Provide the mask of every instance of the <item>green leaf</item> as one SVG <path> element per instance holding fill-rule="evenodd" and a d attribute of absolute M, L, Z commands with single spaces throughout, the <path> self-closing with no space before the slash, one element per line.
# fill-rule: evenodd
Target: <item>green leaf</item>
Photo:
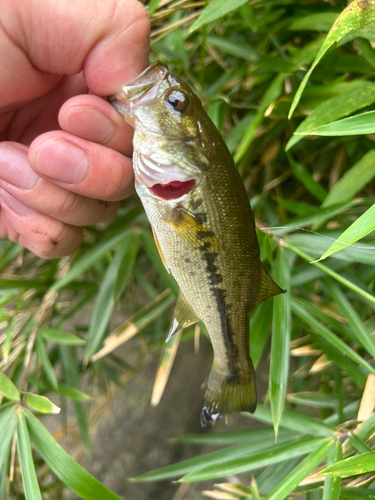
<path fill-rule="evenodd" d="M 188 434 L 172 439 L 176 442 L 184 442 L 193 444 L 224 445 L 239 443 L 243 443 L 245 440 L 251 442 L 252 445 L 266 441 L 270 443 L 270 444 L 274 442 L 274 431 L 272 427 L 262 427 L 258 428 L 249 428 L 206 434 Z M 279 438 L 285 440 L 295 438 L 295 431 L 285 430 L 281 429 L 279 433 Z"/>
<path fill-rule="evenodd" d="M 337 252 L 351 245 L 361 239 L 368 234 L 375 230 L 375 203 L 365 212 L 352 224 L 348 227 L 320 258 L 318 260 L 320 261 Z"/>
<path fill-rule="evenodd" d="M 342 487 L 340 490 L 340 497 L 351 500 L 370 500 L 375 499 L 375 491 L 373 490 L 361 488 L 353 487 Z"/>
<path fill-rule="evenodd" d="M 340 40 L 347 34 L 365 26 L 375 20 L 375 7 L 374 5 L 362 0 L 354 0 L 340 15 L 331 29 L 328 34 L 311 67 L 305 76 L 298 89 L 293 101 L 289 114 L 290 119 L 294 111 L 297 106 L 311 73 L 327 51 L 332 45 Z"/>
<path fill-rule="evenodd" d="M 60 413 L 61 409 L 52 402 L 47 397 L 31 393 L 23 393 L 23 397 L 25 401 L 28 406 L 41 413 L 49 413 L 56 414 Z"/>
<path fill-rule="evenodd" d="M 327 455 L 328 449 L 333 444 L 331 438 L 323 441 L 320 447 L 314 451 L 294 468 L 277 486 L 270 494 L 265 497 L 265 500 L 282 500 L 288 496 L 288 494 L 292 492 L 304 478 L 308 476 L 312 470 L 318 466 Z"/>
<path fill-rule="evenodd" d="M 189 29 L 189 33 L 190 33 L 209 23 L 221 18 L 233 11 L 237 9 L 241 6 L 247 3 L 247 0 L 212 0 L 204 9 L 202 13 Z"/>
<path fill-rule="evenodd" d="M 41 362 L 44 371 L 48 380 L 52 387 L 52 388 L 57 389 L 58 384 L 56 376 L 54 369 L 50 360 L 43 341 L 40 337 L 36 337 L 36 352 Z"/>
<path fill-rule="evenodd" d="M 322 438 L 310 438 L 300 439 L 294 443 L 289 442 L 285 444 L 274 445 L 266 451 L 231 460 L 224 460 L 219 464 L 214 465 L 201 468 L 190 473 L 183 477 L 180 481 L 187 482 L 203 481 L 240 473 L 260 468 L 269 465 L 305 455 L 318 448 L 319 450 L 322 442 Z M 324 440 L 326 450 L 328 443 Z"/>
<path fill-rule="evenodd" d="M 264 115 L 269 106 L 281 95 L 283 83 L 287 75 L 282 73 L 277 75 L 268 87 L 264 95 L 254 118 L 243 137 L 239 145 L 234 158 L 235 163 L 238 163 L 246 153 L 256 133 L 264 118 Z"/>
<path fill-rule="evenodd" d="M 290 274 L 290 266 L 288 257 L 289 251 L 280 245 L 278 251 L 274 271 L 275 279 L 276 283 L 282 288 L 286 288 L 286 293 L 280 294 L 273 298 L 273 326 L 271 350 L 269 384 L 269 393 L 271 410 L 276 438 L 282 414 L 284 408 L 289 370 L 289 349 L 291 330 Z"/>
<path fill-rule="evenodd" d="M 240 459 L 245 456 L 250 457 L 258 454 L 263 450 L 272 450 L 274 447 L 274 434 L 262 435 L 262 440 L 257 439 L 243 443 L 203 455 L 197 456 L 193 458 L 149 472 L 135 478 L 134 481 L 150 481 L 161 480 L 178 477 L 208 466 L 214 468 L 227 461 Z M 282 441 L 286 442 L 290 445 L 295 443 L 294 439 L 295 435 L 290 440 L 290 434 L 280 432 L 279 439 L 279 445 L 281 446 Z"/>
<path fill-rule="evenodd" d="M 375 177 L 375 150 L 369 150 L 361 159 L 361 160 L 351 167 L 340 179 L 333 187 L 323 203 L 324 207 L 335 204 L 340 203 L 352 198 Z"/>
<path fill-rule="evenodd" d="M 11 380 L 7 377 L 4 373 L 0 372 L 0 393 L 3 393 L 5 397 L 12 400 L 19 401 L 20 399 L 20 394 L 18 390 Z"/>
<path fill-rule="evenodd" d="M 76 261 L 67 274 L 55 282 L 50 289 L 52 291 L 58 291 L 64 288 L 72 281 L 79 277 L 99 260 L 103 258 L 106 253 L 111 250 L 124 239 L 127 239 L 133 231 L 132 227 L 123 229 L 110 238 L 105 240 L 102 242 L 97 244 L 90 250 L 84 254 L 81 258 Z"/>
<path fill-rule="evenodd" d="M 16 413 L 17 407 L 14 403 L 8 403 L 1 406 L 0 409 L 0 437 L 1 435 L 0 444 L 0 472 L 2 467 L 10 453 L 10 449 L 14 431 L 17 423 L 16 417 Z"/>
<path fill-rule="evenodd" d="M 360 474 L 364 474 L 368 472 L 375 471 L 375 452 L 369 452 L 352 457 L 339 461 L 328 467 L 322 470 L 319 474 L 325 476 L 348 476 Z"/>
<path fill-rule="evenodd" d="M 348 357 L 364 368 L 370 373 L 375 374 L 375 369 L 365 360 L 338 337 L 333 333 L 324 325 L 314 318 L 311 314 L 307 312 L 298 299 L 294 298 L 292 301 L 292 310 L 303 322 L 307 324 L 321 335 L 325 339 Z"/>
<path fill-rule="evenodd" d="M 314 436 L 328 437 L 332 437 L 336 435 L 336 432 L 334 427 L 310 416 L 284 409 L 280 423 L 280 427 L 304 434 L 310 434 Z M 252 414 L 243 412 L 242 415 L 262 422 L 272 424 L 272 417 L 270 408 L 263 405 L 258 404 L 256 411 Z"/>
<path fill-rule="evenodd" d="M 128 244 L 119 269 L 117 281 L 115 285 L 114 292 L 114 298 L 116 304 L 119 300 L 128 283 L 129 279 L 133 272 L 135 261 L 138 253 L 139 247 L 140 237 L 140 233 L 135 231 L 128 240 Z"/>
<path fill-rule="evenodd" d="M 151 0 L 148 6 L 148 13 L 150 17 L 157 9 L 161 1 L 162 0 Z"/>
<path fill-rule="evenodd" d="M 26 500 L 42 500 L 42 498 L 39 486 L 33 461 L 29 434 L 26 423 L 24 414 L 20 412 L 17 419 L 17 443 L 18 453 L 21 470 L 22 480 L 26 498 Z"/>
<path fill-rule="evenodd" d="M 31 440 L 42 458 L 61 481 L 79 496 L 86 500 L 121 500 L 120 497 L 108 489 L 85 470 L 70 457 L 54 439 L 44 426 L 38 420 L 31 412 L 25 409 L 25 414 L 30 433 Z"/>
<path fill-rule="evenodd" d="M 139 234 L 130 234 L 121 244 L 114 257 L 113 261 L 106 271 L 97 296 L 93 313 L 88 332 L 88 339 L 84 356 L 86 364 L 90 358 L 98 349 L 106 332 L 107 327 L 110 320 L 115 302 L 115 298 L 117 294 L 116 289 L 124 271 L 120 274 L 120 269 L 130 246 L 133 250 L 132 240 L 136 240 L 136 251 L 138 248 Z M 122 285 L 125 287 L 134 263 L 135 255 L 133 255 L 129 264 L 129 269 L 125 271 L 126 275 L 124 276 Z M 120 284 L 120 294 L 123 289 Z"/>
<path fill-rule="evenodd" d="M 250 355 L 255 369 L 256 369 L 260 361 L 266 344 L 268 339 L 272 321 L 273 302 L 270 300 L 266 300 L 259 305 L 251 318 L 250 335 Z"/>
<path fill-rule="evenodd" d="M 370 301 L 370 302 L 375 303 L 375 297 L 358 286 L 352 282 L 326 266 L 318 262 L 315 262 L 313 258 L 309 255 L 293 245 L 286 239 L 283 240 L 284 245 L 291 249 L 291 250 L 304 259 L 320 269 L 343 285 L 352 290 L 356 293 Z"/>
<path fill-rule="evenodd" d="M 86 343 L 86 341 L 80 338 L 76 335 L 56 328 L 46 327 L 40 327 L 39 334 L 46 340 L 62 345 L 82 345 Z"/>
<path fill-rule="evenodd" d="M 332 122 L 328 124 L 317 127 L 304 132 L 295 132 L 296 135 L 307 136 L 315 135 L 316 136 L 345 136 L 358 135 L 371 134 L 375 132 L 375 111 L 370 111 Z"/>
<path fill-rule="evenodd" d="M 294 19 L 288 27 L 288 29 L 298 31 L 303 30 L 326 31 L 328 32 L 337 19 L 338 18 L 338 14 L 334 12 L 319 12 L 321 13 L 310 14 L 306 16 L 300 18 Z"/>
<path fill-rule="evenodd" d="M 324 482 L 323 496 L 322 500 L 339 500 L 340 496 L 340 489 L 341 479 L 333 477 L 327 477 Z M 335 440 L 333 444 L 330 448 L 327 459 L 327 465 L 329 466 L 333 464 L 342 459 L 342 446 L 340 440 Z"/>
<path fill-rule="evenodd" d="M 322 201 L 326 198 L 327 194 L 326 190 L 317 182 L 313 178 L 303 166 L 293 160 L 292 156 L 289 153 L 288 157 L 291 168 L 295 177 L 302 182 L 308 191 L 319 200 Z M 374 90 L 375 92 L 375 85 Z"/>
<path fill-rule="evenodd" d="M 312 112 L 297 128 L 286 147 L 287 152 L 296 144 L 302 140 L 304 135 L 310 135 L 311 131 L 344 117 L 348 116 L 357 111 L 374 103 L 375 101 L 375 84 L 371 82 L 355 80 L 347 84 L 344 91 L 315 107 Z"/>
<path fill-rule="evenodd" d="M 351 329 L 360 345 L 375 359 L 375 343 L 371 336 L 367 331 L 360 316 L 348 300 L 337 284 L 328 279 L 324 279 L 323 283 L 329 294 L 338 306 L 343 317 L 346 318 Z"/>
<path fill-rule="evenodd" d="M 77 389 L 77 388 L 69 386 L 65 384 L 59 384 L 57 389 L 56 392 L 62 396 L 64 397 L 68 397 L 74 400 L 81 401 L 86 401 L 92 399 L 92 397 L 84 392 Z"/>

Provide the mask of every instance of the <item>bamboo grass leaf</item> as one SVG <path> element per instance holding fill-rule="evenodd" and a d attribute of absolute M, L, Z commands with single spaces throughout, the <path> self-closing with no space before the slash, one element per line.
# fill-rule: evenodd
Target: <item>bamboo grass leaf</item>
<path fill-rule="evenodd" d="M 364 326 L 361 318 L 341 290 L 338 285 L 331 280 L 324 278 L 323 283 L 328 292 L 338 306 L 342 314 L 347 320 L 350 327 L 355 335 L 357 340 L 368 353 L 375 359 L 375 343 Z"/>
<path fill-rule="evenodd" d="M 324 55 L 332 45 L 340 40 L 349 33 L 366 26 L 370 23 L 375 20 L 375 5 L 364 3 L 360 0 L 354 0 L 340 15 L 332 27 L 327 36 L 312 65 L 300 85 L 294 98 L 289 114 L 289 120 L 297 106 L 309 78 L 312 72 Z"/>
<path fill-rule="evenodd" d="M 311 131 L 328 124 L 341 118 L 346 117 L 359 110 L 374 103 L 375 101 L 374 93 L 375 89 L 375 83 L 355 80 L 348 84 L 347 89 L 336 96 L 332 97 L 314 108 L 312 113 L 298 126 L 293 135 L 287 144 L 286 151 L 288 151 L 300 141 L 302 140 L 304 135 L 309 135 Z"/>
<path fill-rule="evenodd" d="M 348 476 L 367 473 L 375 470 L 375 452 L 371 452 L 362 454 L 339 461 L 328 467 L 322 470 L 319 474 L 323 476 Z"/>
<path fill-rule="evenodd" d="M 31 440 L 42 457 L 57 477 L 73 491 L 85 500 L 121 500 L 120 497 L 108 489 L 85 470 L 69 456 L 46 429 L 31 412 L 25 409 L 25 414 L 30 434 Z"/>
<path fill-rule="evenodd" d="M 292 444 L 290 443 L 275 445 L 265 453 L 264 451 L 252 456 L 246 456 L 241 458 L 230 460 L 226 460 L 219 464 L 212 466 L 207 466 L 191 472 L 182 478 L 180 481 L 185 482 L 192 482 L 209 480 L 256 469 L 287 460 L 295 457 L 299 457 L 307 454 L 318 448 L 319 450 L 323 447 L 322 440 L 324 443 L 324 450 L 326 451 L 330 443 L 320 438 L 303 438 Z M 324 456 L 319 454 L 320 462 Z"/>
<path fill-rule="evenodd" d="M 207 24 L 223 17 L 243 5 L 247 3 L 247 0 L 214 0 L 206 6 L 202 13 L 190 28 L 189 32 L 191 33 L 196 30 Z"/>
<path fill-rule="evenodd" d="M 274 434 L 269 434 L 261 440 L 257 439 L 243 443 L 189 459 L 185 460 L 181 462 L 148 472 L 137 477 L 133 481 L 153 481 L 179 477 L 189 473 L 200 469 L 204 467 L 210 467 L 213 469 L 221 464 L 231 461 L 239 460 L 246 456 L 249 459 L 254 456 L 262 455 L 262 450 L 267 450 L 266 457 L 274 448 Z M 284 442 L 286 447 L 296 443 L 296 435 L 291 437 L 289 433 L 284 433 L 280 432 L 278 446 L 282 446 Z M 314 441 L 306 441 L 310 446 Z"/>
<path fill-rule="evenodd" d="M 16 401 L 20 401 L 20 394 L 17 388 L 14 384 L 4 373 L 0 372 L 0 391 L 3 395 L 9 399 Z"/>
<path fill-rule="evenodd" d="M 43 341 L 40 337 L 36 337 L 36 351 L 43 368 L 45 374 L 47 378 L 53 389 L 57 389 L 58 383 L 56 375 L 54 369 L 47 353 L 47 351 Z"/>
<path fill-rule="evenodd" d="M 303 434 L 310 434 L 314 436 L 331 437 L 336 436 L 335 428 L 331 425 L 325 423 L 308 415 L 284 409 L 280 423 L 280 427 L 286 429 Z M 242 415 L 265 423 L 272 424 L 272 417 L 270 408 L 263 405 L 258 404 L 256 411 L 252 414 L 243 412 Z"/>
<path fill-rule="evenodd" d="M 283 244 L 289 248 L 298 255 L 315 266 L 320 269 L 343 285 L 375 304 L 375 297 L 358 286 L 349 280 L 345 278 L 336 272 L 324 265 L 319 262 L 314 261 L 314 259 L 309 255 L 290 243 L 287 239 L 283 239 Z"/>
<path fill-rule="evenodd" d="M 281 95 L 282 89 L 282 85 L 287 75 L 282 73 L 277 75 L 269 86 L 261 102 L 254 118 L 243 137 L 234 156 L 235 163 L 238 163 L 245 155 L 256 133 L 264 118 L 264 115 L 268 107 Z"/>
<path fill-rule="evenodd" d="M 340 492 L 341 478 L 333 477 L 327 477 L 324 482 L 324 487 L 323 496 L 322 500 L 339 500 L 340 496 Z M 337 438 L 332 445 L 329 450 L 327 460 L 327 467 L 341 460 L 342 458 L 342 447 L 341 443 Z"/>
<path fill-rule="evenodd" d="M 324 325 L 314 318 L 311 314 L 306 311 L 296 299 L 293 299 L 292 304 L 292 310 L 298 317 L 321 335 L 325 339 L 335 347 L 343 352 L 348 357 L 364 368 L 370 373 L 375 374 L 375 369 L 365 360 L 333 333 Z"/>
<path fill-rule="evenodd" d="M 345 136 L 356 135 L 371 134 L 375 132 L 375 111 L 370 111 L 339 120 L 330 122 L 329 124 L 319 126 L 315 128 L 312 128 L 308 131 L 303 131 L 295 132 L 296 135 L 307 136 L 313 135 L 318 136 Z"/>
<path fill-rule="evenodd" d="M 315 450 L 292 470 L 278 485 L 270 494 L 265 497 L 265 500 L 282 500 L 288 496 L 303 479 L 309 475 L 312 470 L 318 466 L 327 455 L 329 449 L 333 444 L 331 439 L 328 439 L 323 442 L 319 448 Z"/>
<path fill-rule="evenodd" d="M 84 363 L 87 363 L 90 358 L 98 349 L 104 337 L 114 306 L 116 298 L 119 297 L 126 285 L 132 269 L 138 248 L 139 234 L 131 234 L 128 238 L 124 239 L 121 244 L 115 255 L 112 263 L 108 266 L 95 301 L 95 305 L 88 332 L 88 338 L 84 356 Z M 123 269 L 119 272 L 125 259 L 129 269 Z"/>
<path fill-rule="evenodd" d="M 341 498 L 352 500 L 371 500 L 375 499 L 375 491 L 373 490 L 363 488 L 353 487 L 342 487 L 340 490 L 340 494 Z"/>
<path fill-rule="evenodd" d="M 321 206 L 325 207 L 335 204 L 340 203 L 352 198 L 375 177 L 375 150 L 369 150 L 361 159 L 361 160 L 351 167 L 333 187 Z"/>
<path fill-rule="evenodd" d="M 72 346 L 77 345 L 82 345 L 86 343 L 86 341 L 80 338 L 76 335 L 56 328 L 46 327 L 41 327 L 39 330 L 39 334 L 46 340 L 62 345 L 68 345 Z"/>
<path fill-rule="evenodd" d="M 375 230 L 375 204 L 374 204 L 343 232 L 339 237 L 329 248 L 318 260 L 319 261 L 323 260 L 329 256 L 351 245 L 370 233 Z"/>
<path fill-rule="evenodd" d="M 270 365 L 270 376 L 269 391 L 271 410 L 276 438 L 278 431 L 280 422 L 285 402 L 289 370 L 289 349 L 291 329 L 290 267 L 288 256 L 288 252 L 284 247 L 279 247 L 274 271 L 275 275 L 275 280 L 281 287 L 286 289 L 286 293 L 277 296 L 273 298 L 274 305 L 273 310 L 273 326 Z"/>
<path fill-rule="evenodd" d="M 1 435 L 0 444 L 0 472 L 2 467 L 6 460 L 9 455 L 14 431 L 17 423 L 16 414 L 17 406 L 12 403 L 0 407 L 0 437 Z"/>
<path fill-rule="evenodd" d="M 269 334 L 272 322 L 272 314 L 273 304 L 271 300 L 266 300 L 259 305 L 251 319 L 250 334 L 251 338 L 250 347 L 250 354 L 255 369 L 256 369 L 260 361 L 269 336 Z"/>
<path fill-rule="evenodd" d="M 26 500 L 42 500 L 42 498 L 39 486 L 33 461 L 29 434 L 24 414 L 20 412 L 17 418 L 17 443 L 18 453 L 21 469 L 22 480 L 25 492 Z"/>
<path fill-rule="evenodd" d="M 52 402 L 47 397 L 31 393 L 23 393 L 23 397 L 26 404 L 35 410 L 41 413 L 49 413 L 56 414 L 60 413 L 61 409 Z"/>
<path fill-rule="evenodd" d="M 70 269 L 66 275 L 56 281 L 52 286 L 50 290 L 53 291 L 59 291 L 65 287 L 74 280 L 81 276 L 84 272 L 92 266 L 99 260 L 103 258 L 106 253 L 110 251 L 123 240 L 126 240 L 133 231 L 132 227 L 120 230 L 120 232 L 116 232 L 112 237 L 98 244 L 78 259 Z"/>

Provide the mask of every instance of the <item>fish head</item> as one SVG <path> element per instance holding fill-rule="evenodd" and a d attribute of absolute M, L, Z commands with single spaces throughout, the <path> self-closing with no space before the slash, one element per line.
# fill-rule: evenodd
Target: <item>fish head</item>
<path fill-rule="evenodd" d="M 207 144 L 217 132 L 204 111 L 200 101 L 187 84 L 172 74 L 164 64 L 156 62 L 133 80 L 122 87 L 122 92 L 110 98 L 112 104 L 135 129 L 133 144 L 134 148 L 133 160 L 136 184 L 149 190 L 156 196 L 163 199 L 175 199 L 185 195 L 193 189 L 205 173 L 209 163 Z"/>

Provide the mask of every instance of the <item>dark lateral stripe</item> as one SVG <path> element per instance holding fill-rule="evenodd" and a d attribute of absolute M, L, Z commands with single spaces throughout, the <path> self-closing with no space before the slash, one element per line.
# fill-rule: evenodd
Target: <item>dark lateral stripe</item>
<path fill-rule="evenodd" d="M 209 241 L 200 245 L 199 249 L 206 264 L 209 275 L 210 283 L 210 290 L 215 298 L 217 306 L 217 310 L 220 316 L 221 328 L 221 333 L 223 336 L 227 358 L 229 371 L 233 374 L 238 373 L 238 365 L 236 352 L 237 350 L 234 341 L 234 335 L 228 320 L 226 312 L 227 305 L 226 302 L 226 291 L 220 288 L 219 285 L 223 280 L 222 276 L 218 271 L 215 261 L 218 254 L 207 251 L 210 246 Z"/>

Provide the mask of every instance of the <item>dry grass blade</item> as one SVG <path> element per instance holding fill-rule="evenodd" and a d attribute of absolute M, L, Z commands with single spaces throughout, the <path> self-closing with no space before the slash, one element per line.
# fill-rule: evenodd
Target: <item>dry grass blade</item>
<path fill-rule="evenodd" d="M 162 396 L 168 380 L 175 358 L 180 341 L 182 330 L 180 330 L 165 345 L 162 352 L 161 357 L 154 384 L 151 399 L 151 405 L 156 406 L 158 405 Z"/>
<path fill-rule="evenodd" d="M 94 362 L 102 358 L 133 337 L 143 328 L 152 322 L 156 317 L 173 303 L 174 299 L 169 289 L 165 289 L 156 299 L 145 306 L 140 311 L 117 327 L 104 341 L 104 347 L 91 357 L 91 361 Z M 143 316 L 146 318 L 142 321 Z"/>
<path fill-rule="evenodd" d="M 364 389 L 363 394 L 360 405 L 357 418 L 359 422 L 365 421 L 370 417 L 373 412 L 375 408 L 375 375 L 369 374 L 367 378 L 367 381 Z"/>

